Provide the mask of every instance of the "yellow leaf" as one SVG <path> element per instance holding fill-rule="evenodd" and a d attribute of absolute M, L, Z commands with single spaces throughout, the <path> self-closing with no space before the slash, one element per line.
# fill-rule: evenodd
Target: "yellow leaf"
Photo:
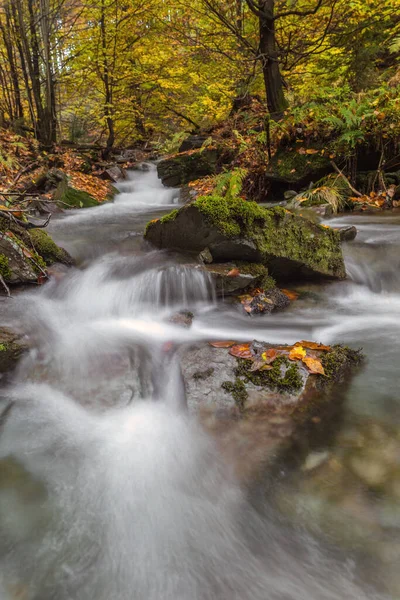
<path fill-rule="evenodd" d="M 319 151 L 315 149 L 310 148 L 306 150 L 306 154 L 309 154 L 310 155 L 319 153 Z"/>
<path fill-rule="evenodd" d="M 305 356 L 306 358 L 306 350 L 300 345 L 295 347 L 290 351 L 289 355 L 289 359 L 294 360 L 302 360 Z"/>

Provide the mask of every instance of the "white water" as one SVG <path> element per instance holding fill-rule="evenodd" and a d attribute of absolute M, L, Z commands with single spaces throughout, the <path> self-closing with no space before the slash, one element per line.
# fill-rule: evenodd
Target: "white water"
<path fill-rule="evenodd" d="M 285 524 L 267 504 L 260 513 L 254 510 L 233 474 L 233 466 L 223 462 L 213 442 L 184 411 L 185 399 L 176 355 L 164 347 L 204 339 L 262 339 L 283 343 L 311 337 L 326 342 L 340 339 L 397 334 L 399 321 L 393 327 L 393 316 L 399 312 L 399 290 L 384 278 L 379 293 L 364 285 L 379 276 L 355 258 L 349 258 L 349 264 L 363 284 L 349 283 L 326 286 L 319 305 L 297 304 L 288 313 L 252 321 L 237 308 L 217 305 L 207 276 L 170 262 L 163 253 L 138 250 L 134 247 L 98 257 L 84 270 L 73 270 L 60 280 L 55 279 L 39 291 L 21 296 L 15 302 L 14 312 L 35 344 L 0 403 L 0 466 L 0 580 L 5 600 L 24 592 L 23 600 L 331 600 L 376 598 L 358 579 L 352 560 L 336 559 L 307 534 Z M 132 212 L 145 222 L 154 206 L 169 205 L 176 192 L 163 189 L 152 172 L 134 174 L 115 204 L 73 213 L 57 225 L 60 237 L 71 228 L 76 238 L 69 238 L 70 250 L 80 251 L 85 230 L 117 221 L 120 233 Z M 172 324 L 168 319 L 180 309 L 191 309 L 196 315 L 191 330 Z M 388 284 L 390 291 L 380 291 Z"/>

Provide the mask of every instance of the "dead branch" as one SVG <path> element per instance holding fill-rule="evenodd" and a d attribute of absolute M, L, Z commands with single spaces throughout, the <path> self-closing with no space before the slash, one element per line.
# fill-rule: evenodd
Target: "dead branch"
<path fill-rule="evenodd" d="M 353 192 L 353 193 L 359 197 L 362 197 L 362 194 L 353 187 L 349 180 L 339 168 L 334 161 L 330 161 L 332 166 L 338 174 L 342 177 L 349 187 Z"/>

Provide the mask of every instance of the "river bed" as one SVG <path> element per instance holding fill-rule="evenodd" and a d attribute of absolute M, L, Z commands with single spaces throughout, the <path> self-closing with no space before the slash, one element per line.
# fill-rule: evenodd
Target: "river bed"
<path fill-rule="evenodd" d="M 56 274 L 43 289 L 24 292 L 2 303 L 4 324 L 17 325 L 29 334 L 35 348 L 23 361 L 6 396 L 16 403 L 0 434 L 0 458 L 8 461 L 0 496 L 1 567 L 5 599 L 18 597 L 16 591 L 23 588 L 26 600 L 126 600 L 226 600 L 327 600 L 375 598 L 375 593 L 400 598 L 400 578 L 397 567 L 400 555 L 400 410 L 397 360 L 400 354 L 400 214 L 348 215 L 330 219 L 329 226 L 355 225 L 359 232 L 356 240 L 343 246 L 349 279 L 344 282 L 295 286 L 301 296 L 284 312 L 251 319 L 237 306 L 216 301 L 208 276 L 184 268 L 182 258 L 149 248 L 142 236 L 145 224 L 179 204 L 179 190 L 162 188 L 152 164 L 144 171 L 130 172 L 113 204 L 68 213 L 53 221 L 49 233 L 76 258 L 78 267 Z M 177 358 L 166 363 L 161 348 L 172 341 L 179 344 L 212 339 L 263 340 L 273 343 L 294 343 L 302 338 L 363 349 L 367 360 L 345 389 L 337 389 L 341 415 L 329 426 L 317 423 L 300 456 L 291 456 L 262 493 L 261 507 L 254 508 L 228 464 L 221 460 L 213 443 L 193 419 L 182 413 L 183 394 Z M 167 319 L 182 308 L 196 315 L 190 330 L 175 326 Z"/>

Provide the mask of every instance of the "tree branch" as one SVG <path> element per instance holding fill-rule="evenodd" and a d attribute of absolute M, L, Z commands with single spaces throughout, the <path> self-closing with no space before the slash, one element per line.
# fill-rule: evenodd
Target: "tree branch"
<path fill-rule="evenodd" d="M 303 17 L 312 15 L 316 14 L 321 7 L 323 2 L 323 0 L 318 0 L 316 5 L 313 9 L 305 10 L 307 11 L 295 10 L 291 10 L 279 13 L 272 17 L 274 21 L 275 20 L 285 17 L 295 15 L 293 16 L 298 16 Z"/>

